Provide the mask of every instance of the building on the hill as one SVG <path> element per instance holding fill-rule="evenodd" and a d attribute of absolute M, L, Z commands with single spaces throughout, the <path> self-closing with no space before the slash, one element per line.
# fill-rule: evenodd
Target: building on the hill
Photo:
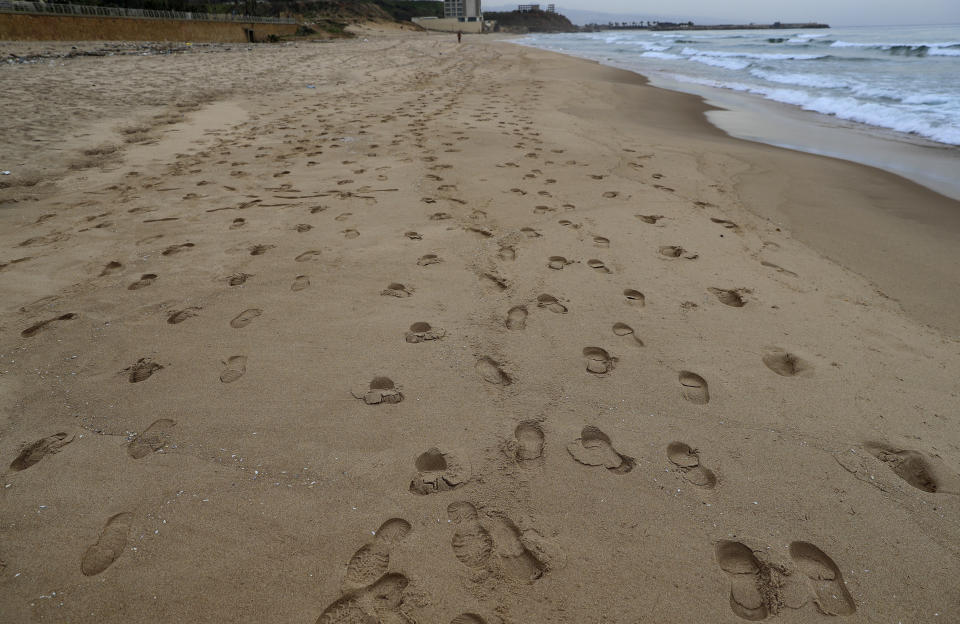
<path fill-rule="evenodd" d="M 481 0 L 444 0 L 444 19 L 456 19 L 462 22 L 475 22 L 483 20 L 481 8 Z"/>

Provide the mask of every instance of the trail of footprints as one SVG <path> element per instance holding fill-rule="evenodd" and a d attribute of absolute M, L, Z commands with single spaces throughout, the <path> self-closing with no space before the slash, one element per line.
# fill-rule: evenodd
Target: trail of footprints
<path fill-rule="evenodd" d="M 780 563 L 738 541 L 722 540 L 714 546 L 717 565 L 730 582 L 729 605 L 735 615 L 753 622 L 774 616 L 784 608 L 798 609 L 811 602 L 821 614 L 844 617 L 857 610 L 834 560 L 812 543 L 796 541 L 789 545 L 789 564 Z M 318 624 L 412 622 L 403 609 L 409 579 L 391 568 L 391 553 L 402 545 L 413 526 L 402 518 L 392 518 L 380 525 L 372 540 L 358 549 L 347 564 L 340 596 L 326 607 L 317 620 Z M 452 555 L 471 575 L 503 577 L 521 584 L 534 583 L 550 570 L 550 564 L 507 515 L 460 500 L 447 504 Z M 911 486 L 927 493 L 960 493 L 960 480 L 936 459 L 921 452 L 884 445 L 866 445 L 868 453 Z M 409 493 L 419 496 L 451 496 L 472 478 L 471 467 L 462 451 L 432 447 L 413 458 Z M 598 475 L 626 476 L 637 467 L 637 460 L 618 449 L 610 435 L 588 423 L 565 448 L 570 459 Z M 91 576 L 104 572 L 124 553 L 135 516 L 130 512 L 112 514 L 81 557 L 81 574 Z M 678 477 L 707 495 L 722 484 L 716 473 L 703 463 L 700 450 L 677 440 L 666 447 L 666 463 Z M 507 446 L 513 462 L 521 469 L 535 471 L 543 466 L 548 448 L 544 423 L 532 420 L 519 421 Z M 507 331 L 525 331 L 533 319 L 561 322 L 571 302 L 543 292 L 534 299 L 511 306 L 501 321 Z M 125 449 L 131 460 L 143 461 L 171 446 L 176 422 L 161 417 L 133 438 Z M 74 436 L 59 432 L 25 445 L 10 465 L 11 472 L 27 470 L 73 443 Z M 809 359 L 781 347 L 767 347 L 760 358 L 764 366 L 779 377 L 809 377 L 814 369 Z M 405 396 L 391 378 L 378 375 L 351 393 L 367 406 L 398 404 Z M 474 361 L 478 380 L 494 391 L 518 384 L 508 365 L 484 355 Z M 556 254 L 547 258 L 546 267 L 552 271 L 593 270 L 601 280 L 614 280 L 620 267 L 597 258 L 574 261 Z M 707 380 L 695 372 L 680 370 L 677 379 L 679 398 L 695 406 L 706 406 L 711 399 Z M 526 251 L 516 240 L 534 242 L 550 232 L 526 226 L 498 245 L 494 256 L 504 264 L 524 259 Z M 618 358 L 602 346 L 583 347 L 581 366 L 597 380 L 614 375 Z M 403 333 L 405 342 L 424 350 L 447 336 L 447 331 L 420 320 Z M 710 287 L 706 291 L 723 305 L 737 309 L 750 305 L 749 289 Z M 219 380 L 223 384 L 237 383 L 247 372 L 248 357 L 233 354 L 223 360 Z M 144 383 L 165 366 L 144 357 L 123 371 L 130 383 Z M 645 344 L 630 324 L 616 321 L 611 330 L 618 343 L 642 348 Z M 25 338 L 32 338 L 78 316 L 68 313 L 37 322 L 20 333 Z M 676 244 L 657 247 L 656 256 L 665 261 L 696 260 L 699 255 Z M 619 303 L 636 312 L 653 305 L 639 289 L 625 288 Z M 490 239 L 496 230 L 483 225 L 487 213 L 474 209 L 468 230 L 478 234 L 477 240 Z M 245 329 L 264 313 L 260 308 L 247 308 L 228 322 L 233 329 Z M 170 312 L 165 320 L 176 326 L 200 315 L 202 307 L 192 306 Z M 425 275 L 443 268 L 438 253 L 422 253 L 415 261 Z M 413 287 L 393 281 L 378 294 L 403 299 L 414 296 Z M 153 286 L 160 279 L 157 273 L 144 273 L 126 287 L 133 292 Z M 510 292 L 510 281 L 491 271 L 479 276 L 494 289 Z M 664 228 L 671 220 L 660 214 L 636 215 L 644 227 Z M 159 254 L 164 257 L 188 255 L 195 243 L 187 242 L 166 246 Z M 453 617 L 450 624 L 487 624 L 487 618 L 467 611 Z M 307 250 L 292 258 L 306 267 L 322 258 L 320 250 Z M 427 215 L 424 225 L 454 221 L 456 215 L 441 210 Z M 289 290 L 299 292 L 311 287 L 310 277 L 305 273 L 294 276 Z M 612 243 L 608 237 L 590 234 L 586 238 L 595 250 L 608 250 Z M 108 261 L 98 276 L 118 276 L 125 268 L 120 261 Z M 266 255 L 277 247 L 271 244 L 255 244 L 245 248 L 251 257 Z M 224 279 L 229 286 L 241 286 L 254 276 L 240 271 Z M 404 245 L 418 245 L 425 235 L 411 229 L 404 232 Z M 731 221 L 714 217 L 710 221 L 734 233 L 740 227 Z M 337 232 L 350 242 L 362 235 L 356 226 Z M 584 225 L 564 218 L 558 223 L 575 233 Z M 229 228 L 237 231 L 248 224 L 244 217 L 231 220 Z M 303 222 L 292 227 L 307 237 L 314 226 Z M 534 214 L 554 214 L 554 206 L 536 205 Z M 543 172 L 535 169 L 522 178 L 535 181 Z M 520 145 L 528 159 L 539 158 L 538 153 Z M 333 219 L 342 223 L 354 215 L 345 211 Z M 444 193 L 455 192 L 456 186 L 446 184 L 437 190 Z M 603 198 L 616 199 L 620 191 L 603 191 Z M 523 197 L 529 192 L 516 186 L 509 191 Z M 791 275 L 796 275 L 766 261 L 762 264 Z M 550 199 L 552 193 L 542 190 L 535 194 Z M 442 177 L 429 173 L 426 177 L 440 183 Z M 293 194 L 290 184 L 276 189 Z M 427 204 L 438 203 L 436 198 L 423 198 Z M 327 209 L 314 206 L 311 215 Z M 436 164 L 437 173 L 450 165 Z"/>

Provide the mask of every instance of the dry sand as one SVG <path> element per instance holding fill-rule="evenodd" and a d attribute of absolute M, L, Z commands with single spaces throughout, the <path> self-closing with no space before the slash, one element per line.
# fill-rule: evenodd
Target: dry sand
<path fill-rule="evenodd" d="M 729 139 L 705 123 L 699 99 L 651 88 L 633 74 L 486 39 L 368 34 L 367 41 L 207 49 L 167 56 L 81 58 L 3 68 L 5 189 L 1 190 L 0 456 L 5 468 L 0 509 L 0 620 L 7 622 L 417 622 L 447 624 L 742 622 L 960 622 L 960 445 L 957 340 L 927 325 L 923 310 L 949 309 L 957 290 L 930 288 L 907 311 L 864 278 L 802 243 L 768 211 L 776 207 L 814 239 L 818 227 L 801 206 L 831 215 L 828 236 L 838 237 L 893 199 L 930 214 L 955 204 L 877 170 Z M 910 228 L 888 232 L 899 246 L 923 245 Z M 766 198 L 797 197 L 807 203 L 768 205 Z M 940 313 L 944 328 L 960 327 L 957 316 Z"/>

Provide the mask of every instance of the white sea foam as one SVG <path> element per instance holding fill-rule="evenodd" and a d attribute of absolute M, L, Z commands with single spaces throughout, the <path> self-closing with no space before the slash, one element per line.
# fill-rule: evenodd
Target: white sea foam
<path fill-rule="evenodd" d="M 736 71 L 747 68 L 751 63 L 748 61 L 724 58 L 719 58 L 703 55 L 688 56 L 688 60 L 697 62 L 712 66 Z"/>

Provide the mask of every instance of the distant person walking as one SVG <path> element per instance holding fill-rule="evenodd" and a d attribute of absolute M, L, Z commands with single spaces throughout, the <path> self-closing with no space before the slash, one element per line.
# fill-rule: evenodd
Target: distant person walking
<path fill-rule="evenodd" d="M 462 31 L 457 30 L 457 37 L 458 43 L 460 43 L 462 38 Z"/>

